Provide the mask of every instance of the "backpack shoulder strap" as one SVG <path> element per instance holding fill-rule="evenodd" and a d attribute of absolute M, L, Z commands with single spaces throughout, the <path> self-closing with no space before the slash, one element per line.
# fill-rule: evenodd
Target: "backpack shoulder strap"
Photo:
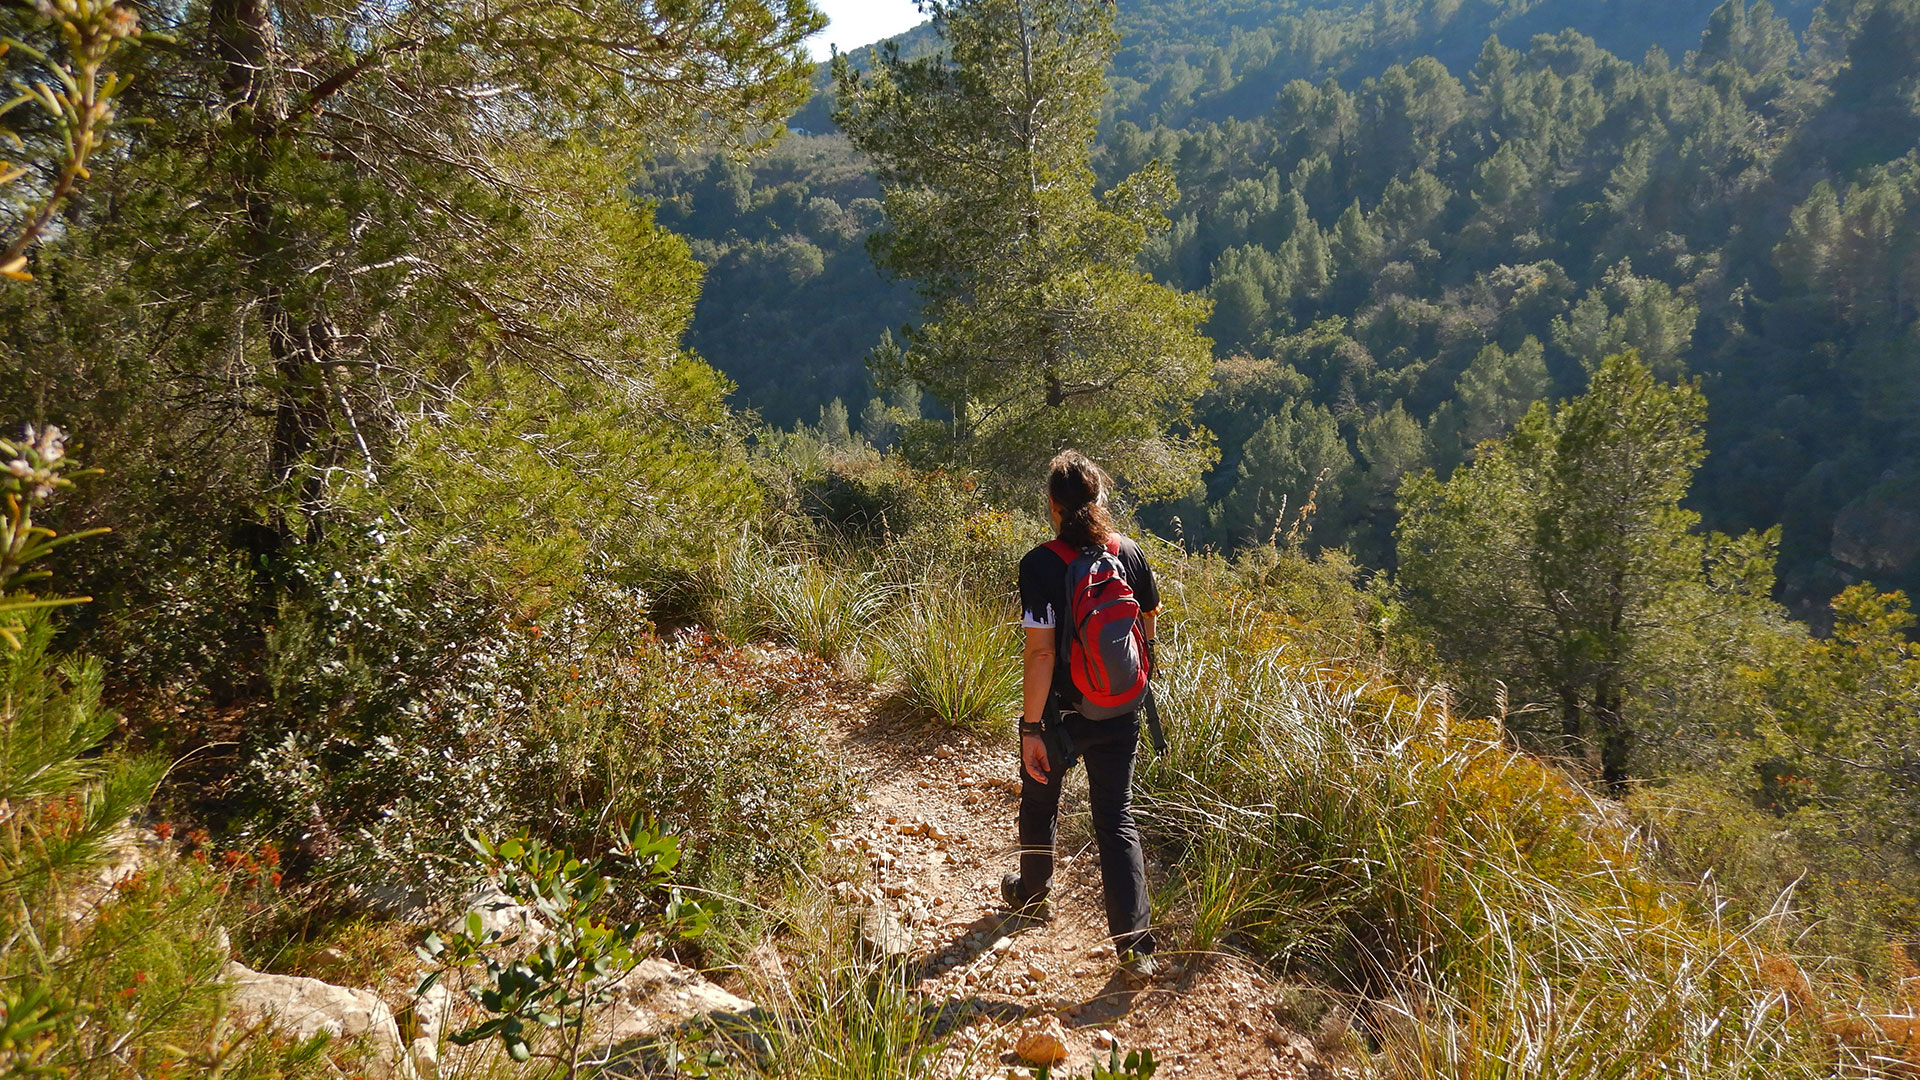
<path fill-rule="evenodd" d="M 1150 682 L 1145 693 L 1144 709 L 1148 721 L 1150 738 L 1156 754 L 1164 757 L 1167 751 L 1167 745 L 1153 687 Z"/>
<path fill-rule="evenodd" d="M 1048 550 L 1059 556 L 1070 567 L 1079 556 L 1079 552 L 1063 539 L 1056 539 L 1042 545 Z"/>

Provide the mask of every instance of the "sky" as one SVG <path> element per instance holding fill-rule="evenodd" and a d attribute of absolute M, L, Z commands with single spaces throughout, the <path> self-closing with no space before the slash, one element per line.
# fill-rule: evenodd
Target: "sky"
<path fill-rule="evenodd" d="M 823 61 L 830 55 L 830 45 L 836 45 L 843 51 L 865 46 L 913 27 L 926 19 L 910 0 L 814 0 L 817 5 L 831 20 L 825 30 L 808 39 L 807 43 L 815 59 Z"/>

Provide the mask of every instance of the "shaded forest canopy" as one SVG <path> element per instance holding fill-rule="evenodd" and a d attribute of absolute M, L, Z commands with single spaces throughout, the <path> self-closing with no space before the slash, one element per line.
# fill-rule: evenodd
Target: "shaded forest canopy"
<path fill-rule="evenodd" d="M 1157 158 L 1173 168 L 1182 198 L 1142 262 L 1161 280 L 1211 296 L 1219 376 L 1200 413 L 1223 453 L 1201 490 L 1147 512 L 1161 530 L 1228 547 L 1267 536 L 1275 524 L 1256 511 L 1325 472 L 1316 539 L 1381 566 L 1391 562 L 1392 492 L 1404 471 L 1467 461 L 1473 442 L 1506 431 L 1534 399 L 1579 393 L 1590 365 L 1631 345 L 1664 376 L 1700 375 L 1710 404 L 1707 461 L 1691 499 L 1714 529 L 1782 528 L 1782 592 L 1806 615 L 1855 579 L 1911 587 L 1920 571 L 1920 451 L 1913 432 L 1920 222 L 1920 6 L 1908 1 L 1809 3 L 1382 3 L 1125 3 L 1095 163 L 1107 184 Z M 878 190 L 824 114 L 830 92 L 819 88 L 778 153 L 748 166 L 717 157 L 658 162 L 639 185 L 710 269 L 690 343 L 740 385 L 737 399 L 778 424 L 813 423 L 836 397 L 856 419 L 876 391 L 865 372 L 866 350 L 912 317 L 909 294 L 868 267 L 861 241 L 877 223 Z M 924 27 L 904 36 L 906 53 L 934 47 Z"/>

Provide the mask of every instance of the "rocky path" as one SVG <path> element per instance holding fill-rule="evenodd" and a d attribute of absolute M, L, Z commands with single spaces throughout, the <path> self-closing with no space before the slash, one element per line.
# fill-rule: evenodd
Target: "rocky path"
<path fill-rule="evenodd" d="M 874 689 L 835 678 L 821 665 L 791 701 L 857 782 L 864 798 L 832 834 L 829 875 L 837 900 L 890 913 L 904 932 L 909 981 L 956 1028 L 947 1061 L 950 1076 L 1016 1076 L 1025 1065 L 1015 1047 L 1038 1030 L 1065 1042 L 1067 1071 L 1085 1072 L 1094 1056 L 1105 1062 L 1109 1043 L 1154 1050 L 1163 1076 L 1192 1080 L 1332 1076 L 1344 1071 L 1321 1059 L 1313 1039 L 1275 1023 L 1273 984 L 1252 966 L 1231 956 L 1188 952 L 1182 911 L 1155 908 L 1167 972 L 1143 988 L 1119 974 L 1101 910 L 1099 870 L 1088 819 L 1084 773 L 1074 769 L 1063 807 L 1052 922 L 1039 926 L 1007 918 L 1001 907 L 998 879 L 1016 864 L 1015 814 L 1019 788 L 1014 740 L 955 731 L 905 716 Z M 754 650 L 763 667 L 792 672 L 809 661 L 783 650 Z M 1162 896 L 1164 869 L 1149 859 L 1149 876 Z"/>

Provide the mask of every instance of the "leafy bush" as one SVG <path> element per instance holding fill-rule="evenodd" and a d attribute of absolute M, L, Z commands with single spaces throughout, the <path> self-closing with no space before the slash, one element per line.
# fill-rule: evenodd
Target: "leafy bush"
<path fill-rule="evenodd" d="M 607 586 L 588 602 L 552 608 L 539 618 L 496 615 L 492 626 L 475 626 L 473 612 L 438 614 L 410 598 L 433 593 L 374 575 L 342 576 L 322 580 L 308 623 L 290 622 L 276 633 L 276 670 L 288 672 L 284 701 L 301 702 L 252 752 L 239 788 L 253 815 L 246 836 L 289 844 L 302 871 L 351 883 L 435 894 L 458 887 L 466 871 L 461 832 L 518 833 L 588 851 L 605 819 L 646 818 L 686 840 L 696 874 L 728 881 L 808 862 L 814 825 L 844 798 L 837 774 L 809 741 L 794 738 L 767 699 L 702 667 L 698 641 L 664 642 L 651 634 L 639 595 Z M 426 629 L 460 625 L 472 630 L 433 641 Z"/>
<path fill-rule="evenodd" d="M 525 835 L 496 842 L 482 836 L 469 837 L 478 868 L 501 885 L 506 895 L 540 913 L 548 932 L 541 941 L 484 929 L 480 913 L 469 911 L 464 924 L 446 934 L 429 933 L 417 954 L 436 968 L 420 985 L 422 995 L 450 970 L 480 969 L 484 974 L 466 987 L 469 996 L 489 1017 L 448 1037 L 460 1047 L 497 1037 L 512 1059 L 523 1063 L 537 1056 L 563 1066 L 567 1076 L 578 1075 L 590 1013 L 611 999 L 615 985 L 663 931 L 697 936 L 709 916 L 705 905 L 685 902 L 667 883 L 680 857 L 676 841 L 638 825 L 616 831 L 611 850 L 601 858 L 584 860 Z M 662 909 L 647 912 L 649 918 L 626 918 L 656 891 L 668 895 Z M 555 1032 L 555 1041 L 536 1044 L 541 1026 Z M 626 886 L 634 893 L 615 903 L 614 886 Z"/>

